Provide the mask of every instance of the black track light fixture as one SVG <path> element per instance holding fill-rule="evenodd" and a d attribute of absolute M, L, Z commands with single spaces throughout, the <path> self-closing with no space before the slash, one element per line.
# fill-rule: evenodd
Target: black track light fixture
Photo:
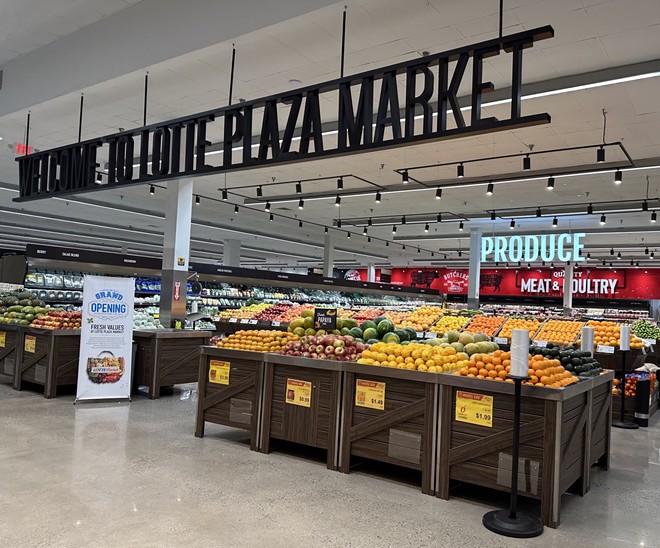
<path fill-rule="evenodd" d="M 257 197 L 262 197 L 263 195 L 263 193 L 262 186 L 258 186 L 256 190 L 256 193 Z"/>
<path fill-rule="evenodd" d="M 650 222 L 652 223 L 656 223 L 657 221 L 657 216 L 656 211 L 653 211 L 651 215 Z"/>
<path fill-rule="evenodd" d="M 622 259 L 622 255 L 621 252 L 618 252 L 617 257 L 618 260 L 621 260 Z"/>
<path fill-rule="evenodd" d="M 392 228 L 392 234 L 396 234 L 397 230 L 397 229 L 396 225 L 393 225 Z"/>
<path fill-rule="evenodd" d="M 372 218 L 369 218 L 368 221 L 368 226 L 371 227 L 373 226 L 373 223 Z"/>
<path fill-rule="evenodd" d="M 605 150 L 603 146 L 599 146 L 601 147 L 597 150 L 597 163 L 604 163 L 605 161 Z"/>
<path fill-rule="evenodd" d="M 464 167 L 463 163 L 460 163 L 457 167 L 457 178 L 464 178 Z"/>
<path fill-rule="evenodd" d="M 302 192 L 302 185 L 301 181 L 298 181 L 296 184 L 296 194 L 301 194 Z"/>
<path fill-rule="evenodd" d="M 555 186 L 555 178 L 552 176 L 548 178 L 547 186 L 547 190 L 551 191 L 554 190 Z"/>
<path fill-rule="evenodd" d="M 436 217 L 436 222 L 441 223 L 442 221 L 442 214 L 443 213 L 439 212 Z"/>
<path fill-rule="evenodd" d="M 337 222 L 337 228 L 341 228 L 342 226 L 342 224 L 341 219 L 338 219 Z"/>
<path fill-rule="evenodd" d="M 299 221 L 298 226 L 300 228 L 304 227 L 303 226 L 303 222 L 301 221 Z"/>
<path fill-rule="evenodd" d="M 389 241 L 386 241 L 386 245 L 385 243 L 386 247 L 389 247 Z"/>
<path fill-rule="evenodd" d="M 424 232 L 427 233 L 429 232 L 429 225 L 430 224 L 426 223 L 424 228 Z"/>
<path fill-rule="evenodd" d="M 402 184 L 406 185 L 407 184 L 409 183 L 409 179 L 408 172 L 407 170 L 404 170 L 401 175 L 402 175 Z"/>
<path fill-rule="evenodd" d="M 435 198 L 436 200 L 440 200 L 442 197 L 442 190 L 439 186 L 436 190 Z"/>
<path fill-rule="evenodd" d="M 227 201 L 228 199 L 228 192 L 226 188 L 224 189 L 222 189 L 222 199 L 223 201 Z"/>
<path fill-rule="evenodd" d="M 488 182 L 487 188 L 486 195 L 491 196 L 493 195 L 494 190 L 494 186 L 492 182 L 490 182 L 489 184 Z"/>
<path fill-rule="evenodd" d="M 558 218 L 555 216 L 553 219 L 552 224 L 553 228 L 556 228 L 558 225 Z"/>
<path fill-rule="evenodd" d="M 329 230 L 328 231 L 328 227 L 324 227 L 324 233 L 327 234 L 328 234 Z"/>
<path fill-rule="evenodd" d="M 465 230 L 464 229 L 464 223 L 465 222 L 461 221 L 460 220 L 458 230 L 461 231 Z"/>
<path fill-rule="evenodd" d="M 642 203 L 642 212 L 644 212 L 648 211 L 648 204 L 647 200 L 644 200 Z"/>
<path fill-rule="evenodd" d="M 240 206 L 236 205 L 234 207 L 234 214 L 238 214 L 239 212 L 239 207 Z"/>
<path fill-rule="evenodd" d="M 645 249 L 645 255 L 649 255 L 649 249 L 647 246 Z"/>
<path fill-rule="evenodd" d="M 270 210 L 271 205 L 269 201 L 267 201 L 265 207 L 265 211 L 267 212 L 271 211 Z"/>
<path fill-rule="evenodd" d="M 606 215 L 603 213 L 600 218 L 600 225 L 602 226 L 606 224 Z"/>
<path fill-rule="evenodd" d="M 155 187 L 154 185 L 150 185 L 150 187 L 149 194 L 153 196 L 155 193 Z"/>
<path fill-rule="evenodd" d="M 586 260 L 590 260 L 591 258 L 591 254 L 589 253 L 587 253 Z"/>
<path fill-rule="evenodd" d="M 458 252 L 458 257 L 462 257 L 462 252 L 460 249 Z"/>
<path fill-rule="evenodd" d="M 195 205 L 200 205 L 200 199 L 199 195 L 196 195 L 195 198 Z"/>
<path fill-rule="evenodd" d="M 366 226 L 365 226 L 363 230 L 363 235 L 366 235 L 364 236 L 368 235 L 368 230 Z"/>
<path fill-rule="evenodd" d="M 269 216 L 269 221 L 271 221 L 271 223 L 274 219 L 274 217 L 272 213 Z"/>
<path fill-rule="evenodd" d="M 341 196 L 337 195 L 336 198 L 335 202 L 335 206 L 340 207 L 341 203 Z"/>
<path fill-rule="evenodd" d="M 349 239 L 351 238 L 351 234 L 350 232 L 346 232 L 347 236 L 348 240 Z"/>
<path fill-rule="evenodd" d="M 401 218 L 401 224 L 404 225 L 406 224 L 406 218 L 407 217 L 403 216 Z"/>
<path fill-rule="evenodd" d="M 630 265 L 631 267 L 634 266 L 634 262 L 631 258 Z"/>
<path fill-rule="evenodd" d="M 304 201 L 301 197 L 299 200 L 298 207 L 298 209 L 302 210 L 303 208 L 304 210 Z"/>
<path fill-rule="evenodd" d="M 649 256 L 649 258 L 653 260 L 654 258 L 654 252 L 652 251 Z"/>
<path fill-rule="evenodd" d="M 375 200 L 376 203 L 380 204 L 381 202 L 381 197 L 382 199 L 381 193 L 380 191 L 376 191 Z"/>
<path fill-rule="evenodd" d="M 620 170 L 616 170 L 615 173 L 614 182 L 616 185 L 620 185 L 622 182 L 622 171 Z"/>
<path fill-rule="evenodd" d="M 417 254 L 420 254 L 421 252 L 420 248 L 417 248 Z"/>
<path fill-rule="evenodd" d="M 490 220 L 493 221 L 497 220 L 496 219 L 496 212 L 494 211 L 492 211 L 490 216 Z"/>
<path fill-rule="evenodd" d="M 343 177 L 341 177 L 337 179 L 337 189 L 339 190 L 343 190 L 344 186 L 344 184 Z"/>
<path fill-rule="evenodd" d="M 610 254 L 612 257 L 615 253 L 613 248 L 611 248 L 610 250 Z"/>
<path fill-rule="evenodd" d="M 587 210 L 587 214 L 589 214 L 589 215 L 593 214 L 593 205 L 591 204 L 589 204 Z"/>
<path fill-rule="evenodd" d="M 531 170 L 531 158 L 528 153 L 523 159 L 523 170 L 527 171 Z"/>
<path fill-rule="evenodd" d="M 367 239 L 368 243 L 371 243 L 371 238 L 370 235 Z"/>
<path fill-rule="evenodd" d="M 96 176 L 96 180 L 97 184 L 102 182 L 102 175 L 101 173 L 97 173 Z"/>
<path fill-rule="evenodd" d="M 537 207 L 536 212 L 536 217 L 538 218 L 542 217 L 542 212 L 540 207 Z"/>
<path fill-rule="evenodd" d="M 511 230 L 515 229 L 516 225 L 515 221 L 513 218 L 510 223 L 509 229 L 510 228 Z"/>

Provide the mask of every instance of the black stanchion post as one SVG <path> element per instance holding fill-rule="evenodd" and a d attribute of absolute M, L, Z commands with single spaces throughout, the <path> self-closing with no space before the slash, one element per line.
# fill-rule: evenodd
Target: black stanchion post
<path fill-rule="evenodd" d="M 636 429 L 640 426 L 634 422 L 625 420 L 625 402 L 626 398 L 625 394 L 626 372 L 626 367 L 627 355 L 630 348 L 630 326 L 624 326 L 626 325 L 620 327 L 620 345 L 622 356 L 622 371 L 620 383 L 620 417 L 618 421 L 612 421 L 612 427 L 627 429 Z"/>

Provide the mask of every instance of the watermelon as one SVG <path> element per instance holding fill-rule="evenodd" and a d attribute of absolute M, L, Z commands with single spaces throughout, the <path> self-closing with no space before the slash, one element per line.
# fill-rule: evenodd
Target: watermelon
<path fill-rule="evenodd" d="M 349 335 L 351 334 L 350 329 L 346 328 L 347 327 L 342 327 L 340 330 L 340 334 L 344 336 Z"/>
<path fill-rule="evenodd" d="M 373 340 L 379 340 L 378 332 L 376 328 L 368 327 L 363 331 L 363 338 L 368 341 Z"/>
<path fill-rule="evenodd" d="M 410 337 L 410 333 L 407 330 L 403 329 L 396 329 L 394 332 L 399 338 L 401 342 L 408 341 L 409 341 Z"/>
<path fill-rule="evenodd" d="M 377 324 L 377 330 L 381 338 L 388 333 L 392 332 L 394 331 L 394 327 L 393 323 L 389 320 L 385 319 L 383 320 Z"/>
<path fill-rule="evenodd" d="M 381 341 L 377 339 L 370 339 L 366 341 L 367 344 L 372 345 L 377 343 Z"/>
<path fill-rule="evenodd" d="M 404 329 L 409 332 L 409 340 L 411 341 L 415 341 L 417 338 L 417 333 L 413 328 L 409 327 L 405 327 Z"/>
<path fill-rule="evenodd" d="M 379 316 L 375 318 L 374 318 L 373 322 L 377 325 L 382 321 L 388 319 L 384 316 Z"/>
<path fill-rule="evenodd" d="M 363 338 L 363 330 L 358 327 L 353 327 L 350 331 L 350 335 L 357 339 L 358 338 Z"/>
<path fill-rule="evenodd" d="M 404 345 L 409 345 L 410 343 L 410 341 L 406 340 L 407 341 L 403 341 L 399 344 Z"/>
<path fill-rule="evenodd" d="M 377 324 L 371 320 L 367 320 L 360 325 L 360 328 L 364 331 L 370 328 L 377 330 Z"/>
<path fill-rule="evenodd" d="M 357 321 L 351 318 L 342 318 L 342 321 L 343 327 L 350 329 L 357 327 L 358 327 L 358 325 Z"/>
<path fill-rule="evenodd" d="M 383 337 L 383 342 L 388 343 L 394 343 L 399 344 L 400 340 L 397 334 L 392 332 L 387 332 Z"/>

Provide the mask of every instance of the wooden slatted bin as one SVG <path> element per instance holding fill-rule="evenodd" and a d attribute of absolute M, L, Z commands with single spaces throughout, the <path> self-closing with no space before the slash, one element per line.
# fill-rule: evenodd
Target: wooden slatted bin
<path fill-rule="evenodd" d="M 595 463 L 609 471 L 610 464 L 611 420 L 614 402 L 611 396 L 613 384 L 612 375 L 606 373 L 592 380 L 593 388 L 590 395 L 591 407 L 591 428 L 589 434 L 589 454 L 588 465 L 585 471 L 587 475 L 586 490 L 590 489 L 590 469 Z"/>
<path fill-rule="evenodd" d="M 422 472 L 421 487 L 423 493 L 432 495 L 435 491 L 435 480 L 436 417 L 438 398 L 438 384 L 443 375 L 414 371 L 349 363 L 345 366 L 342 408 L 343 421 L 341 439 L 340 472 L 349 473 L 352 456 L 360 457 L 401 466 Z"/>
<path fill-rule="evenodd" d="M 14 388 L 21 391 L 25 382 L 44 386 L 44 397 L 49 398 L 57 397 L 57 388 L 63 386 L 73 386 L 77 385 L 80 344 L 80 330 L 48 330 L 32 328 L 24 328 L 22 343 L 22 351 L 16 354 L 20 359 L 16 368 L 15 384 Z"/>
<path fill-rule="evenodd" d="M 158 330 L 134 330 L 133 339 L 137 344 L 137 349 L 134 382 L 134 392 L 140 384 L 148 387 L 148 398 L 153 399 L 160 398 L 161 388 L 180 384 L 196 382 L 198 378 L 200 347 L 209 343 L 211 332 L 204 331 L 173 329 L 160 329 Z"/>
<path fill-rule="evenodd" d="M 16 366 L 20 359 L 20 355 L 22 351 L 24 327 L 4 324 L 0 326 L 0 382 L 4 382 L 15 386 Z"/>
<path fill-rule="evenodd" d="M 549 389 L 525 385 L 522 388 L 518 494 L 541 501 L 541 519 L 545 525 L 555 528 L 560 524 L 561 495 L 572 486 L 576 485 L 578 494 L 587 493 L 589 477 L 585 472 L 590 465 L 593 399 L 592 394 L 594 383 L 591 378 L 560 389 Z M 438 450 L 437 497 L 448 499 L 451 480 L 509 492 L 511 480 L 511 462 L 513 430 L 514 386 L 508 383 L 492 383 L 452 375 L 445 377 L 440 400 Z M 612 371 L 602 375 L 601 379 L 613 379 Z"/>
<path fill-rule="evenodd" d="M 199 364 L 198 401 L 195 436 L 204 437 L 205 423 L 208 422 L 246 430 L 250 432 L 250 448 L 256 452 L 259 448 L 259 434 L 261 426 L 264 362 L 264 354 L 259 352 L 242 351 L 205 346 L 201 350 L 201 358 Z"/>
<path fill-rule="evenodd" d="M 329 361 L 272 354 L 266 354 L 264 393 L 264 408 L 260 450 L 265 453 L 269 453 L 271 440 L 276 439 L 327 450 L 327 468 L 337 470 L 339 427 L 339 411 L 344 362 Z"/>

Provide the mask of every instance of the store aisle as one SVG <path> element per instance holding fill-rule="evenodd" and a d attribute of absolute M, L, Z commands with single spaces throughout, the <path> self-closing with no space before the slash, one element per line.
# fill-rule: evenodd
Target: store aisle
<path fill-rule="evenodd" d="M 4 384 L 0 387 L 0 547 L 160 547 L 167 546 L 208 547 L 281 547 L 302 546 L 347 547 L 403 547 L 598 546 L 660 546 L 657 509 L 660 505 L 660 420 L 656 417 L 649 429 L 613 432 L 613 468 L 607 473 L 594 469 L 592 491 L 585 497 L 563 496 L 562 524 L 558 530 L 549 529 L 539 538 L 520 542 L 493 535 L 481 526 L 481 517 L 491 506 L 453 497 L 449 502 L 422 495 L 416 486 L 361 472 L 345 475 L 326 470 L 322 463 L 281 453 L 264 455 L 249 451 L 241 432 L 207 424 L 207 438 L 194 438 L 195 393 L 190 390 L 179 390 L 154 402 L 140 396 L 129 405 L 73 406 L 71 396 L 48 401 L 38 394 L 14 391 Z"/>

